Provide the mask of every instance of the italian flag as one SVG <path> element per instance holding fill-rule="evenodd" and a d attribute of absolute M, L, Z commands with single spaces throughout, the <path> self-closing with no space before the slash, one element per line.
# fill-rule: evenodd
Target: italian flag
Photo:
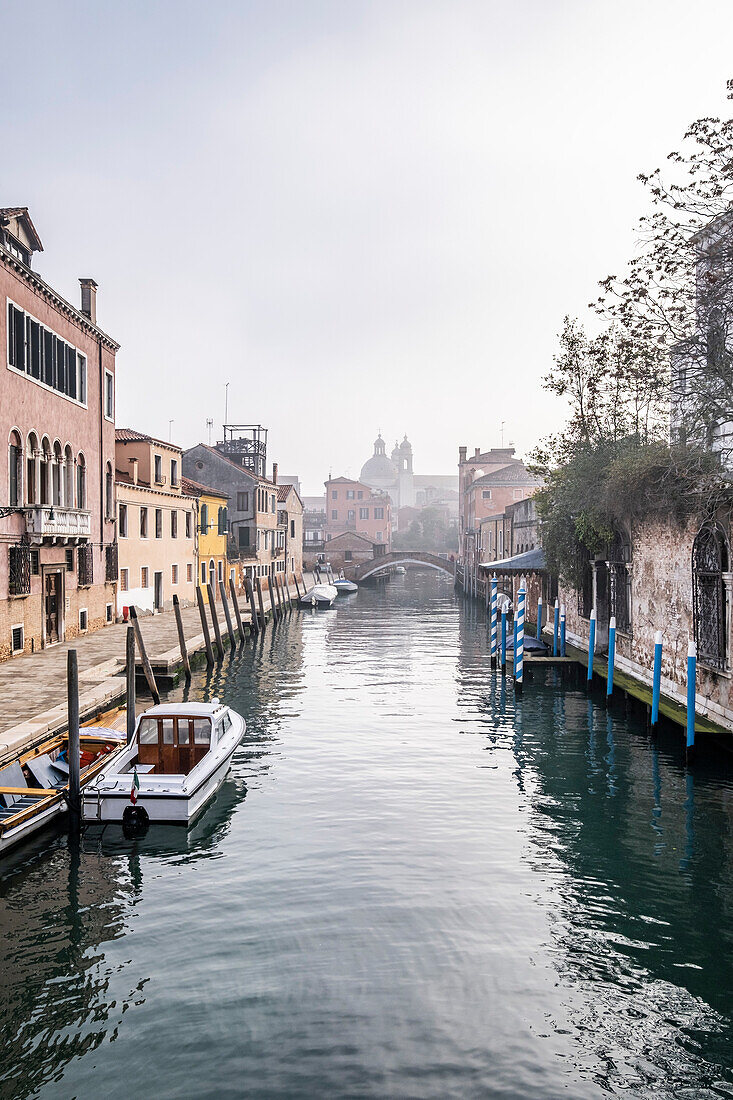
<path fill-rule="evenodd" d="M 133 774 L 133 779 L 130 796 L 130 800 L 133 805 L 135 805 L 137 800 L 137 790 L 139 790 L 139 780 L 135 766 Z"/>

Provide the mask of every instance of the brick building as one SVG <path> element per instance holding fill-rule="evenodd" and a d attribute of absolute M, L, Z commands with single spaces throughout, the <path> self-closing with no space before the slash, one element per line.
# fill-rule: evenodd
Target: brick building
<path fill-rule="evenodd" d="M 367 538 L 371 543 L 378 543 L 386 547 L 385 552 L 389 552 L 391 546 L 392 522 L 391 502 L 388 493 L 373 490 L 365 483 L 341 477 L 325 481 L 326 495 L 326 517 L 325 538 L 327 543 L 341 533 L 352 531 Z"/>
<path fill-rule="evenodd" d="M 0 659 L 45 647 L 114 622 L 117 580 L 114 468 L 115 358 L 119 345 L 96 324 L 96 282 L 82 278 L 80 307 L 73 306 L 32 270 L 33 257 L 43 247 L 26 208 L 0 208 L 0 343 L 5 366 L 0 372 L 0 418 L 4 442 L 0 455 Z"/>

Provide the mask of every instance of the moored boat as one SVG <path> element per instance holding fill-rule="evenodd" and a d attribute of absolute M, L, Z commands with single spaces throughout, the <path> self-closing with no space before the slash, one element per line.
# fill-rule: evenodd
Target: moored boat
<path fill-rule="evenodd" d="M 39 831 L 53 824 L 68 811 L 69 762 L 68 757 L 68 734 L 51 737 L 0 769 L 0 854 Z M 102 727 L 93 727 L 93 732 L 85 727 L 80 733 L 80 782 L 82 793 L 124 746 L 124 737 L 115 730 Z"/>
<path fill-rule="evenodd" d="M 350 581 L 345 578 L 337 578 L 333 580 L 333 585 L 336 589 L 339 595 L 351 593 L 358 591 L 358 585 L 354 582 Z"/>
<path fill-rule="evenodd" d="M 186 824 L 199 814 L 214 796 L 226 777 L 233 754 L 247 727 L 243 717 L 217 700 L 211 703 L 161 704 L 150 708 L 140 716 L 131 742 L 83 793 L 84 820 L 88 822 L 114 822 L 144 826 L 151 822 Z"/>
<path fill-rule="evenodd" d="M 316 584 L 301 597 L 300 604 L 306 607 L 330 607 L 338 594 L 336 587 L 331 584 Z"/>

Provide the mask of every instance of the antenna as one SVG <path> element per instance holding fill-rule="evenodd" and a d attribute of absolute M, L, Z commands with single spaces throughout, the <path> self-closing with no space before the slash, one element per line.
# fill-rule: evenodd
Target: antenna
<path fill-rule="evenodd" d="M 504 447 L 504 437 L 505 421 L 503 421 L 502 420 L 500 429 L 501 433 L 501 444 L 502 450 Z"/>
<path fill-rule="evenodd" d="M 208 441 L 209 447 L 211 444 L 211 435 L 213 424 L 213 418 L 206 418 L 206 425 L 208 433 Z"/>
<path fill-rule="evenodd" d="M 169 419 L 169 442 L 171 442 L 172 438 L 172 426 L 175 421 L 174 419 Z"/>
<path fill-rule="evenodd" d="M 224 424 L 226 425 L 228 422 L 228 391 L 230 383 L 228 381 L 225 385 L 225 411 Z"/>

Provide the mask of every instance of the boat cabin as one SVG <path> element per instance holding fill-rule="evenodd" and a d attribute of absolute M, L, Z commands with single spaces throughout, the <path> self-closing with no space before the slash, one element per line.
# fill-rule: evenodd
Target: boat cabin
<path fill-rule="evenodd" d="M 182 708 L 153 708 L 140 718 L 137 731 L 138 752 L 137 759 L 141 771 L 154 774 L 187 775 L 216 745 L 231 726 L 231 719 L 227 708 L 201 705 L 186 710 Z"/>

